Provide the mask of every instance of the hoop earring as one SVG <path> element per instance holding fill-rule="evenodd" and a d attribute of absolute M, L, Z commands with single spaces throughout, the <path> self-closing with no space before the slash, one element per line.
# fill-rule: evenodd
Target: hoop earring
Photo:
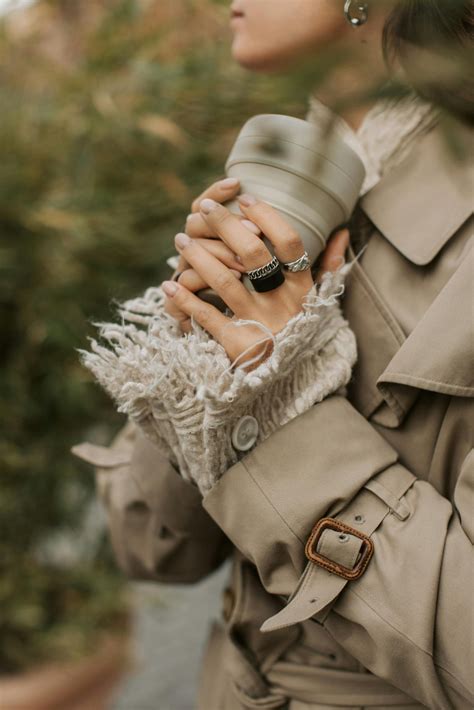
<path fill-rule="evenodd" d="M 358 27 L 366 23 L 368 18 L 368 3 L 362 2 L 357 2 L 357 12 L 361 14 L 358 16 L 353 16 L 352 14 L 351 7 L 354 0 L 346 0 L 344 6 L 344 14 L 347 21 L 354 27 Z"/>

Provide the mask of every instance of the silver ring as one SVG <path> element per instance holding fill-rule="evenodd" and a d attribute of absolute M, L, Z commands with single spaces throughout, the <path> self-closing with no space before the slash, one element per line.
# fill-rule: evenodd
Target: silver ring
<path fill-rule="evenodd" d="M 311 266 L 309 255 L 306 250 L 303 255 L 297 259 L 293 261 L 289 262 L 281 262 L 284 268 L 291 272 L 297 272 L 304 271 L 310 268 Z"/>
<path fill-rule="evenodd" d="M 273 272 L 278 270 L 281 266 L 279 261 L 276 256 L 272 256 L 274 257 L 266 264 L 262 266 L 247 272 L 246 273 L 250 280 L 256 280 L 262 277 L 267 276 Z"/>

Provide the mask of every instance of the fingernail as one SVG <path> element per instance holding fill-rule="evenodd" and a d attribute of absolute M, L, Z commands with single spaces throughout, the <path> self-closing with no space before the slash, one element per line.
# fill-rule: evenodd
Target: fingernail
<path fill-rule="evenodd" d="M 239 179 L 235 178 L 227 178 L 220 181 L 220 187 L 224 189 L 229 189 L 235 187 L 240 183 Z"/>
<path fill-rule="evenodd" d="M 207 199 L 203 199 L 200 203 L 200 210 L 206 214 L 210 213 L 210 212 L 218 206 L 218 203 L 213 200 L 209 198 L 205 198 Z"/>
<path fill-rule="evenodd" d="M 235 260 L 240 263 L 242 263 L 241 257 L 239 255 L 235 255 Z"/>
<path fill-rule="evenodd" d="M 184 233 L 178 233 L 175 237 L 175 244 L 177 247 L 184 248 L 190 244 L 191 242 L 191 238 L 187 235 Z"/>
<path fill-rule="evenodd" d="M 166 295 L 170 296 L 171 297 L 175 295 L 179 287 L 177 283 L 176 282 L 168 281 L 163 281 L 162 284 L 162 288 Z"/>
<path fill-rule="evenodd" d="M 188 214 L 186 218 L 186 222 L 188 222 L 194 215 L 194 213 L 189 213 L 191 214 Z"/>
<path fill-rule="evenodd" d="M 238 201 L 243 205 L 248 207 L 253 205 L 257 203 L 257 200 L 252 196 L 248 194 L 243 194 L 238 197 Z"/>
<path fill-rule="evenodd" d="M 243 225 L 252 232 L 258 235 L 262 232 L 261 231 L 259 227 L 249 220 L 244 219 L 243 221 L 242 219 L 242 225 Z"/>

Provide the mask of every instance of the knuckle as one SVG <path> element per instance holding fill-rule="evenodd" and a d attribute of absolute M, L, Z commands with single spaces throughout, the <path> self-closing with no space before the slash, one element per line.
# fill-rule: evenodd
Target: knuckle
<path fill-rule="evenodd" d="M 193 315 L 194 319 L 200 324 L 205 325 L 209 322 L 209 313 L 208 309 L 202 306 L 199 306 L 194 309 Z"/>
<path fill-rule="evenodd" d="M 285 243 L 289 250 L 296 251 L 302 248 L 302 241 L 299 235 L 296 231 L 289 231 L 285 240 Z"/>
<path fill-rule="evenodd" d="M 187 300 L 187 296 L 186 287 L 177 290 L 175 295 L 173 297 L 173 302 L 179 307 L 183 309 L 185 305 Z"/>
<path fill-rule="evenodd" d="M 220 290 L 225 290 L 230 288 L 234 285 L 235 281 L 235 277 L 229 272 L 221 272 L 215 276 L 215 287 Z"/>
<path fill-rule="evenodd" d="M 202 197 L 201 195 L 196 198 L 193 201 L 191 205 L 191 209 L 192 213 L 197 213 L 199 210 L 199 206 L 202 199 Z"/>
<path fill-rule="evenodd" d="M 266 260 L 267 255 L 267 251 L 265 246 L 259 241 L 254 242 L 250 242 L 243 247 L 243 256 L 246 260 L 251 261 L 255 261 Z"/>
<path fill-rule="evenodd" d="M 178 283 L 185 286 L 190 283 L 191 279 L 191 269 L 186 269 L 186 270 L 182 272 L 179 276 L 177 280 Z"/>

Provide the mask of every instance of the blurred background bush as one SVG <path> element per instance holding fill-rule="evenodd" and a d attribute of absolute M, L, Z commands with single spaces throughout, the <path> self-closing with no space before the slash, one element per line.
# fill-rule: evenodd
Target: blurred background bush
<path fill-rule="evenodd" d="M 94 333 L 92 322 L 113 317 L 113 301 L 131 297 L 170 275 L 165 259 L 174 253 L 173 236 L 182 228 L 193 198 L 223 174 L 223 162 L 242 123 L 252 114 L 274 112 L 305 116 L 308 92 L 303 75 L 296 85 L 291 76 L 265 77 L 248 73 L 233 62 L 229 52 L 228 3 L 205 0 L 41 0 L 30 7 L 6 15 L 0 23 L 0 296 L 2 341 L 0 387 L 3 406 L 0 413 L 0 671 L 17 671 L 45 658 L 77 656 L 92 646 L 97 630 L 116 624 L 125 606 L 121 584 L 97 518 L 92 472 L 69 454 L 70 445 L 84 439 L 106 444 L 123 421 L 80 363 L 76 349 L 87 347 L 87 336 Z"/>

